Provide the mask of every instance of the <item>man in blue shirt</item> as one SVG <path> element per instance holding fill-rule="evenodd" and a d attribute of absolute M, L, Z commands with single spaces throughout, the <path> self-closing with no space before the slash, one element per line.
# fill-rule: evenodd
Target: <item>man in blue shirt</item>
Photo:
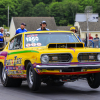
<path fill-rule="evenodd" d="M 16 30 L 16 34 L 23 33 L 23 32 L 27 32 L 27 30 L 25 28 L 26 24 L 25 23 L 21 23 L 21 28 L 19 28 Z"/>
<path fill-rule="evenodd" d="M 2 27 L 0 27 L 0 47 L 1 49 L 4 45 L 4 38 L 3 34 L 4 28 Z"/>
<path fill-rule="evenodd" d="M 3 32 L 4 30 L 2 26 L 0 29 L 0 42 L 4 42 Z"/>
<path fill-rule="evenodd" d="M 46 21 L 42 21 L 40 24 L 41 27 L 36 30 L 37 31 L 43 31 L 45 30 L 50 31 L 48 30 L 50 29 L 46 28 L 47 24 Z"/>

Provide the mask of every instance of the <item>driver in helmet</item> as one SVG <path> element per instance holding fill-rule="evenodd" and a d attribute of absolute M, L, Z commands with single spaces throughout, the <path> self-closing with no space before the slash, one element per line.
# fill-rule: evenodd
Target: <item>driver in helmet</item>
<path fill-rule="evenodd" d="M 41 27 L 36 30 L 37 31 L 41 31 L 45 30 L 49 31 L 48 27 L 47 29 L 46 27 L 47 25 L 46 21 L 42 21 L 40 24 Z"/>
<path fill-rule="evenodd" d="M 82 42 L 79 36 L 75 33 L 77 33 L 77 31 L 75 27 L 71 27 L 70 30 L 70 31 L 75 32 L 73 33 L 77 35 L 77 37 L 80 41 L 81 42 Z"/>

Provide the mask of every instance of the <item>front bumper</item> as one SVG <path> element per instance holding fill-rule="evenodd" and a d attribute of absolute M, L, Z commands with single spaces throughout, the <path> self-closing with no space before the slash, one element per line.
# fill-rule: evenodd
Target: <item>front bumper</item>
<path fill-rule="evenodd" d="M 94 63 L 69 63 L 63 64 L 65 63 L 53 64 L 36 64 L 35 68 L 38 74 L 43 74 L 58 75 L 79 75 L 84 74 L 95 73 L 99 73 L 100 71 L 100 62 L 94 62 L 96 63 L 92 62 Z M 69 70 L 70 68 L 70 72 Z M 55 71 L 56 70 L 58 71 Z"/>
<path fill-rule="evenodd" d="M 100 68 L 100 65 L 68 65 L 62 66 L 64 65 L 60 66 L 52 65 L 53 66 L 47 65 L 36 65 L 36 68 L 39 69 L 48 69 L 46 70 L 55 69 L 60 69 L 73 68 L 80 68 L 89 69 L 93 69 Z"/>

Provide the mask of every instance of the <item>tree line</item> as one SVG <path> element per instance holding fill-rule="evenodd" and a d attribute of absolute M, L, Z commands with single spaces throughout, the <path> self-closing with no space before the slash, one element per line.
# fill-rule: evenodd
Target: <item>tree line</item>
<path fill-rule="evenodd" d="M 93 13 L 99 13 L 100 16 L 100 0 L 0 0 L 0 26 L 7 25 L 8 17 L 7 18 L 8 5 L 9 7 L 9 17 L 10 17 L 9 21 L 11 21 L 11 17 L 47 17 L 51 16 L 49 17 L 54 17 L 57 25 L 59 26 L 63 26 L 72 25 L 74 24 L 75 16 L 76 13 L 84 13 L 85 7 L 88 6 L 92 6 L 93 8 Z"/>

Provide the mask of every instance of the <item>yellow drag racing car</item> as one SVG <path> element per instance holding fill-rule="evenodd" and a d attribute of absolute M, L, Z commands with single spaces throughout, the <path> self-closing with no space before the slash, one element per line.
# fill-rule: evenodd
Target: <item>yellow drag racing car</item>
<path fill-rule="evenodd" d="M 3 86 L 7 87 L 8 86 L 20 86 L 23 80 L 27 79 L 28 85 L 30 89 L 34 91 L 38 90 L 42 82 L 46 83 L 48 85 L 52 85 L 61 86 L 66 82 L 72 82 L 78 79 L 86 78 L 90 87 L 93 88 L 98 88 L 100 84 L 100 49 L 98 48 L 88 48 L 84 47 L 84 43 L 80 42 L 75 34 L 69 31 L 35 31 L 31 32 L 21 33 L 13 37 L 8 43 L 4 49 L 0 53 L 0 69 L 1 81 L 3 85 Z"/>

